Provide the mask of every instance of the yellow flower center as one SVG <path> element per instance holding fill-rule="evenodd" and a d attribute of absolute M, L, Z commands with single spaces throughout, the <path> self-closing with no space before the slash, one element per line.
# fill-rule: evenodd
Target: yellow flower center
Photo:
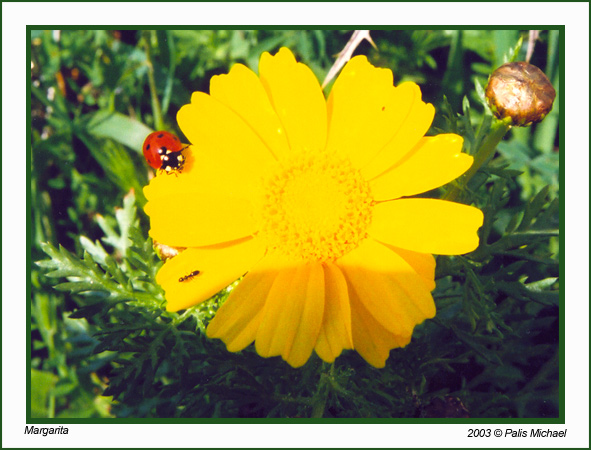
<path fill-rule="evenodd" d="M 368 184 L 348 160 L 332 154 L 324 153 L 302 152 L 288 161 L 277 171 L 264 181 L 259 237 L 265 240 L 269 249 L 274 249 L 290 257 L 311 261 L 333 261 L 355 248 L 367 235 L 366 231 L 371 221 L 372 198 Z"/>

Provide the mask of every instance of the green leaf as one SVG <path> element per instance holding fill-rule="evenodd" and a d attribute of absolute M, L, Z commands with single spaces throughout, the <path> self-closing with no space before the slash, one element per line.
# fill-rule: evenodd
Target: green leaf
<path fill-rule="evenodd" d="M 519 30 L 495 30 L 493 32 L 495 44 L 495 54 L 494 67 L 497 68 L 503 64 L 514 60 L 515 56 L 521 47 L 521 41 L 519 41 Z M 519 45 L 513 46 L 517 40 Z"/>
<path fill-rule="evenodd" d="M 451 328 L 457 337 L 484 358 L 488 361 L 495 364 L 501 365 L 502 361 L 496 353 L 483 345 L 479 341 L 484 337 L 473 334 L 467 333 L 459 329 L 455 326 L 452 326 Z"/>
<path fill-rule="evenodd" d="M 497 289 L 518 300 L 525 301 L 533 301 L 545 305 L 558 305 L 560 297 L 558 291 L 541 291 L 536 285 L 532 289 L 520 282 L 512 282 L 508 283 L 504 282 L 499 282 L 497 285 Z"/>
<path fill-rule="evenodd" d="M 52 392 L 56 397 L 64 396 L 69 394 L 73 391 L 79 386 L 77 380 L 68 378 L 63 378 L 58 381 L 55 386 Z"/>
<path fill-rule="evenodd" d="M 534 229 L 554 228 L 554 227 L 558 228 L 559 222 L 559 214 L 560 210 L 559 199 L 555 198 L 546 209 L 546 210 L 539 214 L 534 225 L 531 227 Z"/>
<path fill-rule="evenodd" d="M 61 283 L 54 286 L 55 289 L 61 291 L 65 291 L 74 293 L 78 293 L 90 291 L 96 291 L 109 292 L 109 289 L 107 287 L 99 285 L 91 281 L 77 281 L 71 282 Z"/>
<path fill-rule="evenodd" d="M 126 146 L 141 154 L 144 140 L 153 130 L 142 123 L 137 121 L 117 112 L 98 111 L 92 118 L 88 124 L 88 131 L 96 137 L 105 138 L 110 138 Z"/>
<path fill-rule="evenodd" d="M 523 381 L 525 377 L 523 373 L 519 368 L 509 365 L 502 365 L 496 367 L 494 371 L 494 375 L 495 379 L 499 386 L 506 389 L 510 386 L 518 383 Z"/>
<path fill-rule="evenodd" d="M 96 301 L 98 302 L 88 305 L 79 308 L 75 311 L 71 313 L 68 317 L 72 319 L 89 318 L 103 311 L 107 307 L 103 301 Z"/>
<path fill-rule="evenodd" d="M 520 36 L 518 41 L 514 47 L 509 49 L 504 59 L 506 59 L 506 62 L 513 62 L 518 59 L 520 50 L 521 50 L 523 43 L 523 36 Z"/>
<path fill-rule="evenodd" d="M 468 97 L 464 96 L 462 104 L 463 115 L 461 117 L 464 126 L 464 130 L 466 134 L 466 136 L 472 144 L 475 142 L 475 137 L 471 119 L 470 110 L 470 103 Z"/>
<path fill-rule="evenodd" d="M 545 291 L 550 287 L 555 284 L 558 279 L 557 277 L 550 277 L 545 279 L 525 284 L 525 287 L 529 290 L 533 292 L 540 292 Z"/>
<path fill-rule="evenodd" d="M 92 243 L 88 238 L 84 236 L 80 236 L 79 241 L 84 250 L 92 257 L 92 260 L 99 264 L 104 265 L 105 263 L 105 259 L 108 254 L 102 246 L 98 240 L 96 243 Z"/>
<path fill-rule="evenodd" d="M 118 235 L 103 216 L 99 215 L 96 216 L 96 221 L 106 235 L 107 236 L 101 240 L 111 246 L 120 251 L 122 255 L 126 255 L 131 242 L 129 236 L 129 229 L 136 224 L 136 219 L 135 196 L 133 191 L 131 191 L 124 197 L 123 208 L 117 208 L 115 214 L 120 233 Z"/>
<path fill-rule="evenodd" d="M 72 256 L 70 252 L 60 245 L 59 247 L 59 251 L 49 243 L 40 243 L 42 250 L 52 258 L 51 260 L 38 261 L 36 264 L 40 267 L 46 269 L 56 269 L 46 274 L 46 276 L 53 277 L 58 277 L 77 276 L 87 271 L 86 265 L 78 259 Z"/>
<path fill-rule="evenodd" d="M 486 99 L 485 91 L 477 77 L 474 81 L 474 82 L 477 95 L 481 103 L 484 107 L 485 109 L 489 109 L 488 103 Z"/>
<path fill-rule="evenodd" d="M 524 216 L 518 228 L 518 232 L 519 231 L 527 230 L 531 224 L 533 220 L 540 212 L 546 203 L 548 194 L 550 189 L 550 185 L 546 185 L 527 205 L 525 211 Z"/>
<path fill-rule="evenodd" d="M 520 222 L 521 217 L 522 217 L 520 213 L 516 214 L 514 214 L 511 218 L 505 229 L 505 233 L 508 234 L 513 232 L 516 230 L 517 226 Z"/>
<path fill-rule="evenodd" d="M 31 391 L 31 417 L 36 418 L 45 418 L 53 416 L 49 408 L 49 396 L 51 391 L 58 381 L 58 377 L 54 374 L 50 372 L 42 371 L 31 369 L 31 386 L 35 386 Z"/>
<path fill-rule="evenodd" d="M 442 109 L 442 113 L 443 117 L 447 123 L 447 129 L 443 131 L 457 133 L 458 129 L 457 123 L 458 121 L 458 115 L 454 112 L 452 107 L 446 95 L 444 93 L 443 98 Z"/>

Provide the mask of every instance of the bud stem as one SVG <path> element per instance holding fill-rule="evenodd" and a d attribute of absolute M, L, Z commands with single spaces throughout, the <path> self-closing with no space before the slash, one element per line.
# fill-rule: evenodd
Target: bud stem
<path fill-rule="evenodd" d="M 493 156 L 497 146 L 502 139 L 511 127 L 508 123 L 500 120 L 493 119 L 490 131 L 483 141 L 474 155 L 474 162 L 470 168 L 457 183 L 459 184 L 455 186 L 442 198 L 451 201 L 455 200 L 463 189 L 466 187 L 469 181 L 488 160 Z"/>

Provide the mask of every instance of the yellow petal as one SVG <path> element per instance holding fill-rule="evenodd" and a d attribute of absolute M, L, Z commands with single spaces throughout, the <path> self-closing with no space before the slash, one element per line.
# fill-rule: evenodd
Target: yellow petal
<path fill-rule="evenodd" d="M 442 200 L 417 198 L 415 199 L 402 199 L 380 203 L 374 207 L 372 221 L 368 231 L 373 238 L 397 247 L 423 253 L 429 253 L 451 255 L 457 255 L 470 252 L 477 248 L 479 243 L 477 231 L 483 224 L 483 213 L 478 209 L 474 207 Z"/>
<path fill-rule="evenodd" d="M 304 298 L 297 299 L 303 302 L 303 308 L 301 316 L 291 347 L 285 350 L 282 356 L 292 367 L 299 367 L 305 364 L 309 358 L 315 346 L 323 320 L 325 296 L 324 275 L 323 269 L 321 264 L 313 263 L 307 264 L 308 274 L 307 292 Z"/>
<path fill-rule="evenodd" d="M 264 357 L 278 356 L 282 354 L 286 346 L 286 342 L 288 338 L 292 340 L 295 333 L 294 326 L 298 326 L 292 316 L 296 316 L 297 312 L 293 312 L 297 302 L 293 301 L 292 297 L 305 295 L 305 290 L 304 275 L 301 269 L 299 273 L 297 265 L 280 269 L 268 294 L 263 313 L 264 322 L 258 327 L 255 343 L 255 347 L 258 354 Z M 284 326 L 290 326 L 290 337 L 285 336 L 288 331 Z M 278 323 L 283 319 L 282 324 Z"/>
<path fill-rule="evenodd" d="M 178 114 L 179 123 L 186 135 L 193 143 L 190 154 L 191 158 L 187 161 L 188 169 L 178 176 L 160 175 L 154 178 L 144 192 L 149 201 L 145 209 L 151 220 L 150 236 L 160 242 L 173 246 L 188 247 L 210 245 L 233 240 L 252 235 L 256 230 L 253 217 L 251 201 L 260 195 L 260 180 L 262 175 L 276 166 L 277 162 L 267 147 L 244 121 L 230 109 L 219 101 L 205 94 L 193 93 L 192 103 L 181 108 Z"/>
<path fill-rule="evenodd" d="M 257 239 L 249 239 L 230 245 L 201 248 L 189 248 L 165 263 L 156 276 L 156 281 L 164 289 L 168 311 L 177 311 L 203 302 L 230 284 L 250 269 L 263 255 L 265 250 Z"/>
<path fill-rule="evenodd" d="M 154 192 L 149 192 L 153 199 L 148 202 L 144 209 L 150 220 L 151 227 L 149 234 L 154 240 L 170 246 L 187 247 L 203 246 L 226 242 L 252 235 L 256 230 L 256 223 L 252 214 L 252 204 L 247 200 L 213 191 L 207 194 L 192 190 L 190 186 L 180 186 L 173 193 L 167 196 L 158 196 L 154 198 Z M 152 183 L 158 183 L 158 179 L 164 177 L 156 177 Z"/>
<path fill-rule="evenodd" d="M 362 167 L 386 145 L 394 134 L 396 125 L 401 123 L 408 112 L 403 105 L 411 100 L 407 95 L 406 99 L 397 93 L 405 91 L 394 88 L 392 71 L 388 69 L 377 68 L 370 64 L 365 56 L 356 56 L 349 61 L 333 85 L 328 101 L 329 129 L 327 143 L 327 148 L 341 153 L 348 157 L 358 169 Z"/>
<path fill-rule="evenodd" d="M 254 223 L 251 201 L 260 195 L 260 173 L 276 165 L 275 160 L 261 143 L 265 156 L 249 153 L 248 147 L 242 148 L 236 147 L 237 143 L 227 143 L 235 147 L 214 149 L 193 145 L 189 148 L 186 169 L 178 176 L 164 174 L 156 176 L 144 190 L 148 202 L 144 210 L 151 218 L 150 236 L 160 242 L 173 246 L 187 247 L 209 245 L 241 238 L 250 235 L 256 231 Z M 256 168 L 250 167 L 251 159 L 258 162 Z"/>
<path fill-rule="evenodd" d="M 319 357 L 325 361 L 331 363 L 340 355 L 343 349 L 353 349 L 351 326 L 351 315 L 349 301 L 347 284 L 345 279 L 339 268 L 335 265 L 331 263 L 323 263 L 326 294 L 323 319 L 322 324 L 315 347 L 315 350 Z"/>
<path fill-rule="evenodd" d="M 287 156 L 289 152 L 288 143 L 280 121 L 262 84 L 256 74 L 242 64 L 235 64 L 227 75 L 219 75 L 212 78 L 210 84 L 210 95 L 229 107 L 247 123 L 277 158 Z"/>
<path fill-rule="evenodd" d="M 411 266 L 398 254 L 385 246 L 371 239 L 367 239 L 357 248 L 339 259 L 336 264 L 340 267 L 344 274 L 350 288 L 349 293 L 354 292 L 367 310 L 385 329 L 396 335 L 411 335 L 415 325 L 435 316 L 435 307 L 432 297 L 423 280 Z"/>
<path fill-rule="evenodd" d="M 369 313 L 360 300 L 355 292 L 351 292 L 350 297 L 352 329 L 353 341 L 355 349 L 368 363 L 377 368 L 383 368 L 388 357 L 391 349 L 405 346 L 411 341 L 411 335 L 395 335 L 389 332 Z"/>
<path fill-rule="evenodd" d="M 292 151 L 300 151 L 304 149 L 315 151 L 324 149 L 326 142 L 327 125 L 326 110 L 326 102 L 319 83 L 312 71 L 302 63 L 297 63 L 291 51 L 282 47 L 274 57 L 265 52 L 261 57 L 259 68 L 260 79 L 282 124 Z"/>
<path fill-rule="evenodd" d="M 276 278 L 267 298 L 263 313 L 263 317 L 256 336 L 255 347 L 260 356 L 267 357 L 281 355 L 284 360 L 294 367 L 298 367 L 304 364 L 311 354 L 317 339 L 321 327 L 324 308 L 324 277 L 320 263 L 302 263 L 294 267 L 283 269 Z"/>
<path fill-rule="evenodd" d="M 205 152 L 205 162 L 218 167 L 216 172 L 223 171 L 226 181 L 237 186 L 244 185 L 250 186 L 276 162 L 273 154 L 265 144 L 247 123 L 235 112 L 218 100 L 202 92 L 196 92 L 192 94 L 191 103 L 182 107 L 177 114 L 177 120 L 181 129 L 185 135 L 194 146 L 193 151 L 195 156 Z M 196 159 L 195 166 L 199 166 L 200 159 Z"/>
<path fill-rule="evenodd" d="M 370 184 L 374 200 L 386 200 L 423 193 L 443 185 L 462 175 L 472 165 L 473 157 L 461 152 L 464 138 L 454 134 L 443 134 L 433 137 L 423 137 L 409 155 L 389 170 L 371 181 Z"/>
<path fill-rule="evenodd" d="M 435 111 L 433 105 L 424 103 L 421 99 L 420 89 L 415 83 L 409 82 L 402 84 L 396 88 L 400 97 L 395 106 L 404 114 L 393 126 L 392 138 L 367 165 L 362 168 L 362 173 L 366 179 L 370 180 L 387 170 L 404 157 L 415 146 L 428 130 L 433 120 Z"/>
<path fill-rule="evenodd" d="M 187 161 L 183 170 L 180 174 L 176 175 L 162 173 L 151 179 L 149 185 L 144 187 L 144 193 L 149 201 L 158 198 L 175 197 L 182 191 L 190 193 L 191 197 L 187 199 L 187 205 L 194 198 L 207 196 L 211 194 L 221 194 L 246 200 L 260 193 L 260 183 L 258 178 L 238 167 L 234 164 L 230 164 L 222 157 L 222 153 L 199 151 L 196 146 L 191 145 L 184 152 L 187 157 Z"/>
<path fill-rule="evenodd" d="M 265 257 L 256 265 L 232 291 L 227 299 L 217 312 L 207 329 L 207 336 L 211 338 L 220 338 L 227 346 L 228 351 L 235 352 L 242 350 L 254 341 L 262 318 L 262 313 L 265 302 L 278 273 L 274 258 Z"/>
<path fill-rule="evenodd" d="M 436 262 L 434 257 L 432 254 L 420 253 L 407 250 L 392 246 L 384 243 L 384 245 L 394 251 L 406 261 L 417 273 L 421 277 L 429 291 L 433 291 L 436 287 L 435 280 L 435 274 Z"/>

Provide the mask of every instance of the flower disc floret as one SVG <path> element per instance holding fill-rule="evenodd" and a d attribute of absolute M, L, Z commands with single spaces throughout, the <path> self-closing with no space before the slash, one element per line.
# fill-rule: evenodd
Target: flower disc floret
<path fill-rule="evenodd" d="M 373 201 L 369 185 L 348 159 L 326 152 L 303 152 L 285 162 L 282 167 L 265 180 L 263 189 L 264 195 L 260 210 L 260 223 L 258 236 L 266 242 L 268 248 L 278 251 L 291 258 L 306 261 L 334 261 L 356 247 L 367 235 L 366 231 L 371 222 L 371 210 Z"/>

